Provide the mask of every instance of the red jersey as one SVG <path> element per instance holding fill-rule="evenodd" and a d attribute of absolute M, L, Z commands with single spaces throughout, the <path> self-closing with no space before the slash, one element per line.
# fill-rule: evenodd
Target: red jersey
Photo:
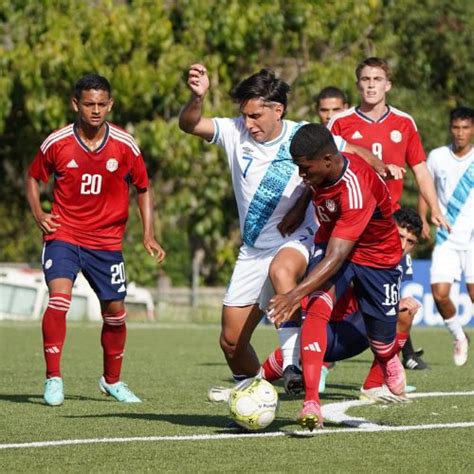
<path fill-rule="evenodd" d="M 397 228 L 392 216 L 391 198 L 385 182 L 379 176 L 364 160 L 354 155 L 344 155 L 345 164 L 340 177 L 332 184 L 314 188 L 313 201 L 320 225 L 315 237 L 315 243 L 319 244 L 328 242 L 331 237 L 357 242 L 348 257 L 351 262 L 369 267 L 382 268 L 391 268 L 397 266 L 402 256 L 402 250 Z"/>
<path fill-rule="evenodd" d="M 388 105 L 388 111 L 376 122 L 364 115 L 357 107 L 353 107 L 337 115 L 329 122 L 328 127 L 333 134 L 342 136 L 348 142 L 368 149 L 386 164 L 393 164 L 405 168 L 407 163 L 410 168 L 427 160 L 415 122 L 411 116 Z M 400 208 L 400 201 L 403 190 L 403 180 L 392 180 L 386 180 L 392 199 L 393 212 Z"/>
<path fill-rule="evenodd" d="M 44 240 L 60 240 L 93 249 L 106 250 L 121 250 L 122 239 L 128 217 L 129 197 L 129 183 L 133 184 L 137 189 L 146 189 L 149 184 L 143 157 L 132 136 L 114 125 L 106 122 L 106 132 L 102 144 L 95 151 L 90 151 L 80 138 L 73 123 L 51 134 L 42 144 L 29 169 L 29 175 L 38 180 L 48 182 L 50 176 L 54 174 L 53 200 L 52 213 L 57 215 L 60 226 L 55 233 L 44 235 Z"/>

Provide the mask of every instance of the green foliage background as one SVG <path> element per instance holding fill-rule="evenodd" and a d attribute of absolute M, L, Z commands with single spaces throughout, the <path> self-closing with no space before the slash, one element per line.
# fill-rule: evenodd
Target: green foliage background
<path fill-rule="evenodd" d="M 468 0 L 335 0 L 331 2 L 292 0 L 176 0 L 148 1 L 0 0 L 0 147 L 2 199 L 0 206 L 0 261 L 39 262 L 41 239 L 27 208 L 23 188 L 23 174 L 41 142 L 53 130 L 73 120 L 69 102 L 74 83 L 83 73 L 95 71 L 109 78 L 114 90 L 115 104 L 111 120 L 133 133 L 142 148 L 153 184 L 157 208 L 156 228 L 169 257 L 160 269 L 146 256 L 141 243 L 141 229 L 136 207 L 132 211 L 124 246 L 130 278 L 142 284 L 154 285 L 159 272 L 168 274 L 176 285 L 187 285 L 190 280 L 192 255 L 199 249 L 206 251 L 202 279 L 205 284 L 223 284 L 227 281 L 240 240 L 236 211 L 226 161 L 220 151 L 178 131 L 177 116 L 188 95 L 184 77 L 189 64 L 202 61 L 210 72 L 212 87 L 206 103 L 207 115 L 226 116 L 238 113 L 227 94 L 233 84 L 262 67 L 271 67 L 292 86 L 288 118 L 313 120 L 312 98 L 323 86 L 336 85 L 346 90 L 352 103 L 358 102 L 353 71 L 358 61 L 372 54 L 387 58 L 394 69 L 394 87 L 390 93 L 390 103 L 415 117 L 427 151 L 447 142 L 447 113 L 453 105 L 474 105 L 474 3 Z M 417 191 L 409 176 L 403 203 L 415 206 Z"/>

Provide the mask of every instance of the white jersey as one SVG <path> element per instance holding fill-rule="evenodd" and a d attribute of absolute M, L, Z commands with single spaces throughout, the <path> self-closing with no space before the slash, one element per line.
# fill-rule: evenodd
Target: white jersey
<path fill-rule="evenodd" d="M 470 242 L 474 242 L 474 148 L 466 155 L 460 158 L 455 155 L 451 146 L 443 146 L 432 150 L 428 157 L 427 165 L 434 180 L 441 210 L 448 221 L 453 226 L 450 233 L 441 228 L 437 231 L 436 240 L 436 245 L 444 244 L 454 249 L 461 250 L 467 249 Z"/>
<path fill-rule="evenodd" d="M 232 178 L 233 187 L 238 209 L 242 239 L 246 245 L 259 249 L 267 249 L 279 246 L 287 241 L 292 240 L 292 236 L 283 237 L 277 228 L 282 219 L 295 204 L 305 188 L 289 152 L 290 141 L 295 133 L 305 122 L 296 123 L 288 120 L 284 120 L 281 134 L 272 141 L 261 143 L 254 140 L 246 128 L 242 117 L 236 118 L 213 118 L 215 132 L 212 141 L 225 149 Z M 315 228 L 314 212 L 311 208 L 300 228 L 310 227 Z M 344 146 L 340 140 L 339 145 Z"/>

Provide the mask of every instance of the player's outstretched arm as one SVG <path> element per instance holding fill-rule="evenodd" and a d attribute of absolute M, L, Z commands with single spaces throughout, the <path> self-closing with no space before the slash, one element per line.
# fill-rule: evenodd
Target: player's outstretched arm
<path fill-rule="evenodd" d="M 430 173 L 426 162 L 421 162 L 414 166 L 412 169 L 421 195 L 431 210 L 431 222 L 438 227 L 443 227 L 450 232 L 451 228 L 450 225 L 443 215 L 440 209 L 433 179 Z"/>
<path fill-rule="evenodd" d="M 34 218 L 38 226 L 43 233 L 48 234 L 54 233 L 61 225 L 56 221 L 60 216 L 50 213 L 46 213 L 42 210 L 40 200 L 40 192 L 39 183 L 36 179 L 29 175 L 26 178 L 25 187 L 27 200 L 28 202 Z"/>
<path fill-rule="evenodd" d="M 304 221 L 307 209 L 312 197 L 313 192 L 310 186 L 308 185 L 303 192 L 294 205 L 281 220 L 277 227 L 283 237 L 287 235 L 291 235 Z"/>
<path fill-rule="evenodd" d="M 155 258 L 158 263 L 160 263 L 164 260 L 166 253 L 161 246 L 156 240 L 154 235 L 153 216 L 153 199 L 150 189 L 138 190 L 138 204 L 142 221 L 143 231 L 143 244 L 149 255 Z"/>
<path fill-rule="evenodd" d="M 418 210 L 422 223 L 422 237 L 425 239 L 430 239 L 430 225 L 427 218 L 428 208 L 428 206 L 424 198 L 420 195 L 419 194 L 418 201 Z"/>
<path fill-rule="evenodd" d="M 315 291 L 326 286 L 328 281 L 340 268 L 350 253 L 356 242 L 337 238 L 330 238 L 327 248 L 325 256 L 317 266 L 308 274 L 306 278 L 291 291 L 285 294 L 275 295 L 270 301 L 267 311 L 268 318 L 274 323 L 278 325 L 288 320 L 295 311 L 300 307 L 300 303 L 303 298 Z"/>
<path fill-rule="evenodd" d="M 208 141 L 212 140 L 214 133 L 214 125 L 212 120 L 202 116 L 203 100 L 209 88 L 209 79 L 206 68 L 201 64 L 194 64 L 190 66 L 188 73 L 187 84 L 192 94 L 190 99 L 181 110 L 179 118 L 179 126 L 184 132 L 198 136 Z"/>

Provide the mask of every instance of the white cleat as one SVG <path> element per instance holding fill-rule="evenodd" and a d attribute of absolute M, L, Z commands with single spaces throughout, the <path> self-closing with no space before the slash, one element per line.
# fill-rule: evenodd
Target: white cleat
<path fill-rule="evenodd" d="M 209 401 L 216 402 L 228 402 L 230 397 L 230 394 L 232 389 L 230 388 L 219 386 L 214 386 L 209 389 L 208 394 L 207 396 Z"/>
<path fill-rule="evenodd" d="M 375 402 L 390 403 L 405 403 L 410 400 L 404 395 L 396 395 L 391 392 L 385 384 L 381 386 L 368 389 L 361 388 L 360 390 L 361 394 L 359 398 L 363 400 L 371 400 Z"/>
<path fill-rule="evenodd" d="M 461 341 L 457 340 L 454 343 L 454 352 L 453 356 L 455 365 L 458 366 L 462 366 L 466 364 L 468 357 L 469 343 L 469 339 L 466 334 L 465 339 Z"/>

